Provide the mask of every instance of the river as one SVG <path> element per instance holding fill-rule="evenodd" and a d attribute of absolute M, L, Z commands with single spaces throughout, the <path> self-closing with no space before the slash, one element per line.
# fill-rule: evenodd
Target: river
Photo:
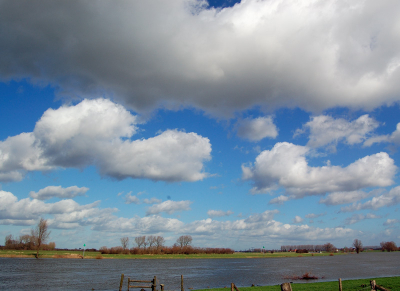
<path fill-rule="evenodd" d="M 198 289 L 212 287 L 230 287 L 231 282 L 235 283 L 237 287 L 256 285 L 275 285 L 294 280 L 288 278 L 294 276 L 300 276 L 307 272 L 320 278 L 316 281 L 331 281 L 339 278 L 348 279 L 394 276 L 400 276 L 400 252 L 386 253 L 376 252 L 374 253 L 366 253 L 316 257 L 265 258 L 251 259 L 126 259 L 103 259 L 99 260 L 61 259 L 0 258 L 0 290 L 118 290 L 121 273 L 125 273 L 125 278 L 123 290 L 127 290 L 127 278 L 142 280 L 150 280 L 156 275 L 159 282 L 165 285 L 165 290 L 180 290 L 180 279 L 183 274 L 185 291 L 191 288 Z"/>

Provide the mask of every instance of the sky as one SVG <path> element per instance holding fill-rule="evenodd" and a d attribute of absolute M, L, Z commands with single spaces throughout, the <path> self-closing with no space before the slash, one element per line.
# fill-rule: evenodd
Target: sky
<path fill-rule="evenodd" d="M 162 235 L 171 247 L 180 235 L 192 235 L 194 247 L 221 247 L 243 250 L 254 248 L 279 249 L 282 245 L 319 244 L 331 243 L 338 247 L 350 247 L 355 239 L 360 239 L 365 246 L 375 246 L 384 241 L 400 242 L 400 181 L 398 171 L 400 164 L 400 2 L 392 0 L 373 1 L 317 0 L 290 1 L 278 0 L 206 1 L 196 0 L 100 1 L 0 0 L 0 240 L 10 234 L 16 237 L 29 233 L 41 218 L 48 219 L 51 240 L 60 248 L 94 248 L 118 246 L 122 237 L 129 236 L 132 248 L 136 236 Z"/>

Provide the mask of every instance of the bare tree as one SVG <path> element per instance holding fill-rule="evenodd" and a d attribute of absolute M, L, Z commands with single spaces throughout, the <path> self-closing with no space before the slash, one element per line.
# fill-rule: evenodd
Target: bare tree
<path fill-rule="evenodd" d="M 336 248 L 333 244 L 329 243 L 327 243 L 323 245 L 323 249 L 327 252 L 333 252 L 337 249 Z"/>
<path fill-rule="evenodd" d="M 144 246 L 145 249 L 146 244 L 145 246 L 146 240 L 146 236 L 138 236 L 140 237 L 135 237 L 135 242 L 137 245 L 139 249 L 142 246 Z"/>
<path fill-rule="evenodd" d="M 380 243 L 382 250 L 382 251 L 386 251 L 385 250 L 389 252 L 393 251 L 397 251 L 398 249 L 396 244 L 394 244 L 396 243 L 392 241 L 390 242 L 382 242 Z"/>
<path fill-rule="evenodd" d="M 189 235 L 182 235 L 184 236 L 180 236 L 177 240 L 178 241 L 176 241 L 178 245 L 182 248 L 182 247 L 190 245 L 192 241 L 192 237 Z"/>
<path fill-rule="evenodd" d="M 148 236 L 146 242 L 147 240 L 147 245 L 148 245 L 150 249 L 156 244 L 156 237 L 151 235 L 152 236 Z"/>
<path fill-rule="evenodd" d="M 353 245 L 358 255 L 360 251 L 362 251 L 363 244 L 362 244 L 361 240 L 357 239 L 355 239 L 353 243 Z"/>
<path fill-rule="evenodd" d="M 123 237 L 120 239 L 122 247 L 125 251 L 128 247 L 129 249 L 129 237 Z"/>
<path fill-rule="evenodd" d="M 165 243 L 165 239 L 161 236 L 157 236 L 155 241 L 155 245 L 157 249 L 161 248 L 164 244 Z"/>
<path fill-rule="evenodd" d="M 47 240 L 48 239 L 51 232 L 48 231 L 48 224 L 46 219 L 41 218 L 38 224 L 35 228 L 31 230 L 31 235 L 35 243 L 36 248 L 37 252 L 36 254 L 36 258 L 39 258 L 39 252 L 42 246 Z"/>

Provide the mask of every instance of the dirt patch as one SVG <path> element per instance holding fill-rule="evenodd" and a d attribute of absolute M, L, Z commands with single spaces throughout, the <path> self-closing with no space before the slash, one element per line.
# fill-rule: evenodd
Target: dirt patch
<path fill-rule="evenodd" d="M 82 255 L 78 254 L 58 254 L 51 256 L 54 258 L 73 258 L 71 259 L 83 258 Z"/>

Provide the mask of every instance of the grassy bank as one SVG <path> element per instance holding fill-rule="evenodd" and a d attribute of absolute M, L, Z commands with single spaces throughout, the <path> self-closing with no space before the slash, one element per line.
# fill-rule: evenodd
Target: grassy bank
<path fill-rule="evenodd" d="M 344 255 L 341 253 L 329 254 L 331 253 L 300 254 L 289 252 L 261 253 L 239 253 L 239 252 L 231 254 L 191 254 L 187 255 L 183 254 L 144 254 L 140 255 L 126 254 L 102 254 L 99 252 L 93 252 L 85 251 L 85 259 L 202 259 L 225 258 L 262 258 L 285 257 L 298 257 L 321 256 Z M 40 251 L 40 258 L 80 258 L 84 252 L 80 251 L 67 251 L 56 250 L 52 251 Z M 16 258 L 21 257 L 34 257 L 36 252 L 31 250 L 0 250 L 0 257 L 12 257 Z M 356 255 L 353 253 L 345 253 L 349 255 Z"/>
<path fill-rule="evenodd" d="M 370 280 L 376 280 L 376 283 L 392 291 L 396 290 L 400 290 L 400 277 L 386 277 L 382 278 L 361 279 L 353 280 L 342 280 L 342 286 L 344 291 L 371 290 L 365 287 L 370 286 Z M 295 283 L 291 284 L 293 291 L 335 291 L 339 290 L 339 286 L 338 281 L 333 281 L 331 282 L 303 283 Z M 272 286 L 238 287 L 240 291 L 280 291 L 280 285 L 276 285 Z M 198 291 L 225 291 L 230 290 L 230 285 L 229 288 L 203 289 L 195 290 Z"/>

